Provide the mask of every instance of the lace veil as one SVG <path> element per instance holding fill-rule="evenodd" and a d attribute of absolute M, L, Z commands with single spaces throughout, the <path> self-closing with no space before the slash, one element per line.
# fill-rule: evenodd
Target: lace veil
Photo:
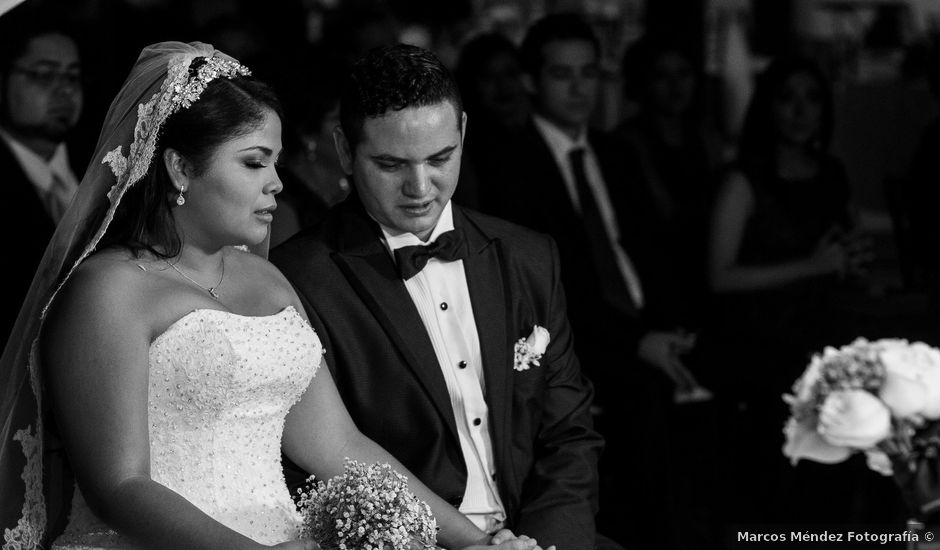
<path fill-rule="evenodd" d="M 51 438 L 44 428 L 44 418 L 48 412 L 48 404 L 43 401 L 42 370 L 38 362 L 37 339 L 47 309 L 56 293 L 76 267 L 93 251 L 104 234 L 125 191 L 142 178 L 150 167 L 160 129 L 169 114 L 197 99 L 202 90 L 196 78 L 188 81 L 190 65 L 197 57 L 215 57 L 226 71 L 248 74 L 236 61 L 205 43 L 164 42 L 145 47 L 108 111 L 92 159 L 75 196 L 47 248 L 0 360 L 0 525 L 3 529 L 3 550 L 35 549 L 44 546 L 49 536 L 48 528 L 62 519 L 55 516 L 67 510 L 69 503 L 55 502 L 57 490 L 47 480 L 61 480 L 62 464 L 47 459 Z M 266 243 L 254 252 L 266 255 Z M 207 80 L 226 73 L 209 74 Z"/>

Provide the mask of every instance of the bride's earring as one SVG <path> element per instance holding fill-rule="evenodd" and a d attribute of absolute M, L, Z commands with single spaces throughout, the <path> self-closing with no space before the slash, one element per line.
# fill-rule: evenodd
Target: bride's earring
<path fill-rule="evenodd" d="M 184 189 L 182 186 L 179 191 L 179 193 L 175 201 L 178 206 L 181 206 L 185 204 L 186 200 L 183 194 L 184 193 Z"/>

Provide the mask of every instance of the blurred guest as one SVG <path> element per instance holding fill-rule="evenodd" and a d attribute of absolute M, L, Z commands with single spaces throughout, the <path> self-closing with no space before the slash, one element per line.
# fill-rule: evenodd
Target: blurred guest
<path fill-rule="evenodd" d="M 322 37 L 319 43 L 304 48 L 289 67 L 281 67 L 282 76 L 272 78 L 280 96 L 284 98 L 287 112 L 284 134 L 284 151 L 280 162 L 284 188 L 279 200 L 279 209 L 271 228 L 271 247 L 276 246 L 301 230 L 319 222 L 330 208 L 345 199 L 351 190 L 333 144 L 332 132 L 339 125 L 339 85 L 354 60 L 373 48 L 395 44 L 398 36 L 398 28 L 389 11 L 379 6 L 344 5 L 327 13 L 323 21 Z"/>
<path fill-rule="evenodd" d="M 325 54 L 322 49 L 310 48 L 302 63 L 302 70 L 294 71 L 294 78 L 289 87 L 281 91 L 287 113 L 283 137 L 284 147 L 279 163 L 281 167 L 279 174 L 285 187 L 279 197 L 278 211 L 271 228 L 271 247 L 276 246 L 302 229 L 313 226 L 322 219 L 330 207 L 345 199 L 349 191 L 349 186 L 333 144 L 332 132 L 339 124 L 339 83 L 343 74 L 336 57 Z"/>
<path fill-rule="evenodd" d="M 476 115 L 476 125 L 493 125 L 511 128 L 522 128 L 528 121 L 530 112 L 528 99 L 522 80 L 522 70 L 516 46 L 501 33 L 486 33 L 478 35 L 467 42 L 461 52 L 455 74 L 469 115 Z"/>
<path fill-rule="evenodd" d="M 940 139 L 940 117 L 935 117 L 921 133 L 902 193 L 899 199 L 910 226 L 910 241 L 908 245 L 914 267 L 930 298 L 930 304 L 934 313 L 940 312 L 940 257 L 937 253 L 940 248 L 940 222 L 935 212 L 936 206 L 940 201 Z M 935 100 L 940 101 L 940 45 L 934 45 L 929 51 L 928 59 L 932 60 L 927 75 L 929 88 Z"/>
<path fill-rule="evenodd" d="M 340 67 L 348 67 L 363 54 L 371 49 L 398 43 L 400 30 L 399 25 L 388 8 L 375 1 L 342 3 L 336 10 L 328 11 L 323 21 L 323 28 L 321 43 L 337 56 Z"/>
<path fill-rule="evenodd" d="M 562 278 L 579 355 L 598 392 L 594 402 L 601 408 L 597 426 L 609 443 L 601 464 L 602 488 L 599 528 L 621 536 L 621 542 L 635 542 L 649 547 L 662 539 L 663 525 L 668 479 L 661 453 L 665 446 L 664 412 L 671 396 L 667 377 L 686 390 L 697 385 L 682 362 L 682 355 L 693 349 L 694 337 L 664 324 L 661 331 L 645 312 L 644 289 L 631 258 L 632 250 L 644 233 L 628 210 L 627 173 L 622 154 L 610 138 L 588 127 L 599 87 L 599 44 L 591 28 L 574 14 L 554 14 L 541 19 L 530 28 L 521 47 L 525 83 L 532 93 L 535 114 L 517 138 L 504 142 L 513 161 L 503 172 L 491 174 L 500 184 L 492 188 L 496 199 L 494 213 L 551 235 L 557 242 L 562 262 Z M 636 452 L 638 441 L 644 452 Z"/>
<path fill-rule="evenodd" d="M 0 175 L 6 195 L 4 202 L 11 207 L 2 222 L 3 234 L 16 237 L 8 239 L 6 252 L 17 259 L 6 268 L 6 284 L 0 304 L 0 336 L 6 341 L 46 245 L 78 186 L 65 141 L 78 122 L 83 106 L 82 67 L 77 43 L 65 27 L 34 12 L 15 11 L 4 16 L 0 33 Z"/>
<path fill-rule="evenodd" d="M 488 174 L 501 170 L 505 163 L 511 161 L 513 155 L 504 147 L 507 136 L 523 129 L 529 120 L 531 110 L 522 80 L 522 72 L 517 48 L 508 38 L 498 33 L 479 34 L 467 42 L 461 51 L 455 73 L 467 114 L 473 122 L 473 131 L 465 138 L 463 162 L 461 168 L 461 185 L 456 192 L 458 201 L 464 205 L 485 210 L 489 207 L 481 203 L 482 192 L 478 188 L 488 178 Z"/>
<path fill-rule="evenodd" d="M 687 326 L 699 326 L 706 295 L 705 272 L 705 254 L 707 239 L 707 220 L 713 193 L 713 171 L 719 163 L 721 143 L 718 135 L 704 124 L 698 107 L 700 75 L 695 65 L 695 56 L 677 37 L 663 35 L 647 35 L 630 47 L 621 62 L 625 96 L 639 107 L 636 115 L 624 121 L 615 132 L 632 170 L 629 181 L 629 190 L 634 212 L 644 230 L 643 247 L 635 252 L 638 269 L 643 280 L 648 309 L 660 316 L 677 320 Z"/>
<path fill-rule="evenodd" d="M 815 477 L 795 477 L 781 455 L 782 427 L 788 411 L 780 396 L 787 392 L 806 365 L 811 353 L 834 343 L 831 296 L 842 278 L 862 272 L 868 253 L 865 242 L 853 232 L 853 218 L 850 212 L 850 186 L 842 162 L 827 150 L 833 129 L 833 101 L 826 78 L 810 59 L 790 57 L 775 59 L 759 78 L 745 118 L 737 160 L 720 185 L 712 218 L 708 266 L 710 287 L 716 294 L 711 339 L 705 338 L 702 344 L 713 344 L 711 358 L 723 400 L 728 406 L 729 466 L 738 491 L 731 490 L 733 520 L 767 521 L 776 519 L 789 521 L 823 519 L 811 500 L 789 508 L 784 495 L 793 493 L 795 483 Z M 827 481 L 850 491 L 851 471 L 826 466 Z M 828 521 L 845 520 L 851 506 L 833 507 L 827 501 Z"/>
<path fill-rule="evenodd" d="M 636 106 L 635 114 L 621 123 L 613 134 L 629 171 L 625 188 L 633 226 L 640 230 L 631 252 L 644 287 L 646 316 L 700 331 L 708 301 L 705 267 L 708 219 L 714 192 L 714 171 L 720 161 L 721 139 L 706 124 L 700 108 L 699 86 L 701 79 L 693 50 L 675 35 L 647 34 L 628 49 L 621 62 L 625 99 Z M 662 537 L 663 548 L 711 548 L 718 544 L 717 510 L 700 495 L 714 494 L 718 456 L 714 435 L 717 429 L 714 404 L 689 407 L 684 405 L 667 408 L 668 420 L 660 420 L 659 427 L 670 432 L 665 462 L 670 465 L 668 472 L 682 472 L 692 457 L 697 465 L 695 474 L 687 473 L 683 482 L 670 484 L 670 507 L 683 517 L 683 528 L 670 530 L 671 536 Z M 693 372 L 701 368 L 699 355 L 693 353 L 684 360 Z"/>
<path fill-rule="evenodd" d="M 253 68 L 253 73 L 261 72 L 265 78 L 270 78 L 275 68 L 280 69 L 286 56 L 277 56 L 271 55 L 274 49 L 268 35 L 257 19 L 248 14 L 236 12 L 221 14 L 213 17 L 200 26 L 197 32 L 199 36 L 235 57 Z"/>

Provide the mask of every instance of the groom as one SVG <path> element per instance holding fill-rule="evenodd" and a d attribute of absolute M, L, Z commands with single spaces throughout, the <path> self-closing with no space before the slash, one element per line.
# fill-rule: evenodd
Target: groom
<path fill-rule="evenodd" d="M 598 456 L 603 444 L 589 413 L 593 393 L 573 352 L 556 247 L 548 237 L 454 205 L 450 200 L 457 184 L 466 119 L 452 76 L 432 54 L 415 46 L 398 45 L 369 52 L 352 67 L 341 101 L 341 125 L 333 132 L 339 157 L 356 191 L 317 227 L 300 234 L 271 252 L 271 258 L 295 285 L 326 350 L 325 357 L 344 401 L 360 430 L 401 460 L 414 474 L 488 533 L 503 527 L 536 538 L 544 549 L 553 544 L 562 550 L 594 549 Z M 549 340 L 540 359 L 530 354 L 542 351 L 535 325 L 546 328 Z"/>

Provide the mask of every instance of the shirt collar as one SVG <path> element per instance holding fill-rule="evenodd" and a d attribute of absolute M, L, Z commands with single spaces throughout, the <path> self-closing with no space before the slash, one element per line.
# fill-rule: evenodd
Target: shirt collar
<path fill-rule="evenodd" d="M 452 202 L 448 201 L 442 211 L 439 219 L 427 242 L 424 242 L 418 237 L 412 233 L 407 232 L 403 233 L 398 233 L 394 230 L 380 223 L 379 224 L 384 238 L 383 242 L 388 250 L 393 253 L 396 250 L 405 246 L 428 244 L 436 240 L 439 235 L 454 228 L 452 206 Z"/>
<path fill-rule="evenodd" d="M 72 180 L 73 178 L 70 166 L 69 157 L 65 143 L 61 143 L 56 149 L 52 158 L 49 162 L 49 166 L 52 172 L 65 180 Z"/>
<path fill-rule="evenodd" d="M 569 135 L 564 132 L 555 125 L 545 118 L 537 114 L 533 114 L 533 121 L 538 131 L 546 141 L 555 158 L 566 159 L 568 154 L 573 150 L 580 148 L 589 150 L 590 149 L 586 136 L 587 134 L 586 129 L 582 129 L 577 140 L 572 140 Z"/>

